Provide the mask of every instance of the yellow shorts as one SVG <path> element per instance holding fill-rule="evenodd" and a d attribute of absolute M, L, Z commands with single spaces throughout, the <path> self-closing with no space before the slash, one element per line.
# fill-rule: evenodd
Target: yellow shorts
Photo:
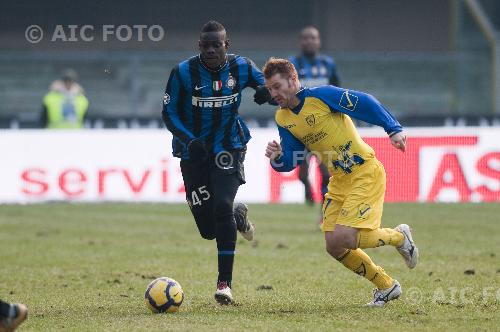
<path fill-rule="evenodd" d="M 334 230 L 336 224 L 348 226 L 355 228 L 376 229 L 380 227 L 383 208 L 384 197 L 386 185 L 386 175 L 383 165 L 375 158 L 365 162 L 364 164 L 354 168 L 352 173 L 348 174 L 335 175 L 331 177 L 323 205 L 323 219 L 322 230 L 325 232 Z"/>

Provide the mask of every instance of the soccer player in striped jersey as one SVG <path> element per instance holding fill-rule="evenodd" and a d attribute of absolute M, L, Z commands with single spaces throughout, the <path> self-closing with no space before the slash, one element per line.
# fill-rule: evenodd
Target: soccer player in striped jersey
<path fill-rule="evenodd" d="M 218 277 L 215 298 L 221 305 L 233 302 L 231 287 L 237 229 L 247 241 L 253 239 L 254 227 L 247 217 L 248 210 L 246 205 L 239 203 L 232 207 L 239 186 L 245 183 L 243 162 L 245 158 L 246 146 L 251 137 L 247 127 L 238 113 L 242 90 L 248 87 L 255 89 L 254 100 L 257 104 L 272 102 L 268 89 L 264 87 L 264 79 L 262 73 L 251 60 L 241 56 L 227 53 L 229 42 L 224 26 L 217 21 L 210 21 L 202 28 L 199 41 L 199 54 L 182 62 L 171 71 L 164 96 L 162 116 L 166 126 L 173 135 L 173 155 L 182 159 L 180 165 L 186 191 L 186 198 L 201 236 L 205 239 L 216 240 L 218 252 Z"/>

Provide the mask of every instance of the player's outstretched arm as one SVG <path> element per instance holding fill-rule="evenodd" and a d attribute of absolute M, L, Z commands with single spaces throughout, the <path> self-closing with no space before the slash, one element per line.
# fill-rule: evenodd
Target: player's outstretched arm
<path fill-rule="evenodd" d="M 333 112 L 341 112 L 348 115 L 353 118 L 382 127 L 391 139 L 391 143 L 397 148 L 404 152 L 406 143 L 406 136 L 402 133 L 403 129 L 401 125 L 396 119 L 376 98 L 369 94 L 361 92 L 339 88 L 331 86 L 323 86 L 313 92 L 328 105 Z"/>
<path fill-rule="evenodd" d="M 248 71 L 249 75 L 246 87 L 250 87 L 255 89 L 254 102 L 261 105 L 267 102 L 268 103 L 275 106 L 278 105 L 272 98 L 269 91 L 265 86 L 264 75 L 257 67 L 253 61 L 245 57 L 248 67 Z"/>

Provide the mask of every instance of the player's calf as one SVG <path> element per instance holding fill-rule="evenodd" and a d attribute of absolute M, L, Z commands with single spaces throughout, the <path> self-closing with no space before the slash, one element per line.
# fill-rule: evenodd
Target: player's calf
<path fill-rule="evenodd" d="M 358 247 L 362 249 L 370 248 L 374 248 L 388 245 L 398 247 L 404 242 L 404 237 L 402 233 L 395 229 L 387 228 L 380 228 L 376 229 L 360 229 L 358 235 Z"/>

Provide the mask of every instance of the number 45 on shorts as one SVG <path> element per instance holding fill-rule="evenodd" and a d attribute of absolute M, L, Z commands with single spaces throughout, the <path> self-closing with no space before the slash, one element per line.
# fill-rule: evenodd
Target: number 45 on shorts
<path fill-rule="evenodd" d="M 210 194 L 207 189 L 207 185 L 203 185 L 196 189 L 191 192 L 191 196 L 188 202 L 190 206 L 202 205 L 203 201 L 206 201 L 210 199 Z"/>

